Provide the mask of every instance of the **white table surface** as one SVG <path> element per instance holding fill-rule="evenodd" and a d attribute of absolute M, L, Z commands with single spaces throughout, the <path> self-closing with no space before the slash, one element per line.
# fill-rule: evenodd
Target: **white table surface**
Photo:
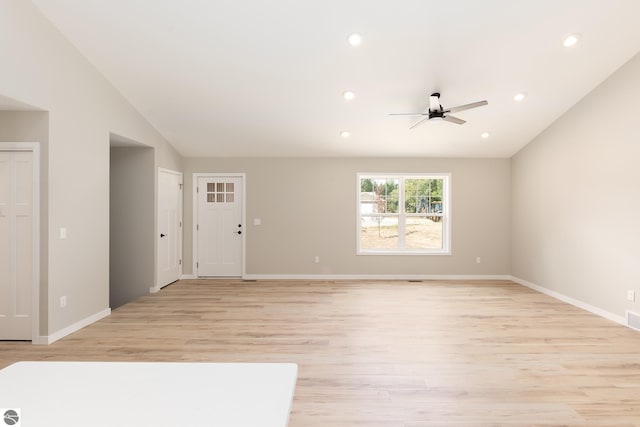
<path fill-rule="evenodd" d="M 21 412 L 20 427 L 132 427 L 195 426 L 240 427 L 287 427 L 297 376 L 297 365 L 285 363 L 130 363 L 108 362 L 19 362 L 0 370 L 0 408 L 19 408 Z"/>

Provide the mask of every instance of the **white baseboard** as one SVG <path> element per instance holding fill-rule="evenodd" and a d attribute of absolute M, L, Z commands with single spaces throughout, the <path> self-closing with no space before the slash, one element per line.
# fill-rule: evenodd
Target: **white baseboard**
<path fill-rule="evenodd" d="M 48 340 L 48 336 L 39 336 L 32 340 L 32 344 L 39 345 L 47 345 L 49 344 Z"/>
<path fill-rule="evenodd" d="M 175 282 L 171 282 L 171 283 L 160 286 L 157 285 L 150 287 L 149 292 L 152 293 L 156 293 L 160 291 L 163 288 Z M 197 276 L 193 275 L 186 275 L 180 274 L 178 280 L 195 279 L 197 279 Z"/>
<path fill-rule="evenodd" d="M 37 342 L 33 343 L 42 344 L 51 344 L 58 340 L 79 330 L 111 314 L 111 308 L 106 308 L 108 309 L 103 310 L 77 322 L 54 333 L 48 336 L 42 336 L 38 338 Z"/>
<path fill-rule="evenodd" d="M 511 276 L 507 275 L 373 275 L 351 274 L 302 274 L 298 275 L 294 274 L 245 274 L 241 279 L 248 280 L 511 280 Z"/>
<path fill-rule="evenodd" d="M 511 280 L 519 284 L 567 303 L 592 313 L 617 323 L 628 327 L 627 320 L 623 317 L 584 302 L 578 300 L 536 284 L 524 280 L 517 277 L 511 276 Z"/>

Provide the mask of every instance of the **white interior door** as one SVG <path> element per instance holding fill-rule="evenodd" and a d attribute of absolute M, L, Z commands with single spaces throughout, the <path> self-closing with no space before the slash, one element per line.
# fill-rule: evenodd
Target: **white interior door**
<path fill-rule="evenodd" d="M 34 277 L 33 228 L 33 153 L 29 151 L 0 151 L 0 339 L 11 340 L 32 340 L 32 289 Z"/>
<path fill-rule="evenodd" d="M 216 177 L 199 177 L 197 185 L 198 213 L 196 230 L 197 236 L 197 276 L 237 277 L 242 275 L 243 211 L 243 181 L 241 177 L 234 176 Z"/>
<path fill-rule="evenodd" d="M 162 169 L 158 170 L 158 228 L 157 232 L 158 250 L 158 280 L 158 289 L 179 279 L 182 268 L 181 264 L 182 240 L 182 173 Z"/>

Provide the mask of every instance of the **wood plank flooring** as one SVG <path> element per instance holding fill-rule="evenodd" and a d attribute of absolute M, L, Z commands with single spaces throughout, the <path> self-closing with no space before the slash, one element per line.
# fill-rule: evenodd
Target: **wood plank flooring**
<path fill-rule="evenodd" d="M 382 281 L 346 281 L 342 282 L 190 280 L 177 283 L 115 310 L 112 315 L 51 345 L 38 347 L 27 343 L 0 342 L 0 368 L 20 360 L 274 362 L 296 362 L 300 369 L 289 427 L 316 426 L 389 426 L 412 427 L 435 426 L 567 426 L 640 427 L 640 333 L 631 330 L 508 281 L 428 281 L 421 283 Z"/>

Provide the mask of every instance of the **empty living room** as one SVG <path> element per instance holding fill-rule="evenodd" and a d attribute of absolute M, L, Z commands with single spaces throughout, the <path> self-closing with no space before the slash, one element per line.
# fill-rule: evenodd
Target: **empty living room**
<path fill-rule="evenodd" d="M 0 0 L 0 426 L 271 426 L 640 427 L 640 103 L 640 2 L 636 0 L 438 1 L 429 0 L 347 1 Z"/>

